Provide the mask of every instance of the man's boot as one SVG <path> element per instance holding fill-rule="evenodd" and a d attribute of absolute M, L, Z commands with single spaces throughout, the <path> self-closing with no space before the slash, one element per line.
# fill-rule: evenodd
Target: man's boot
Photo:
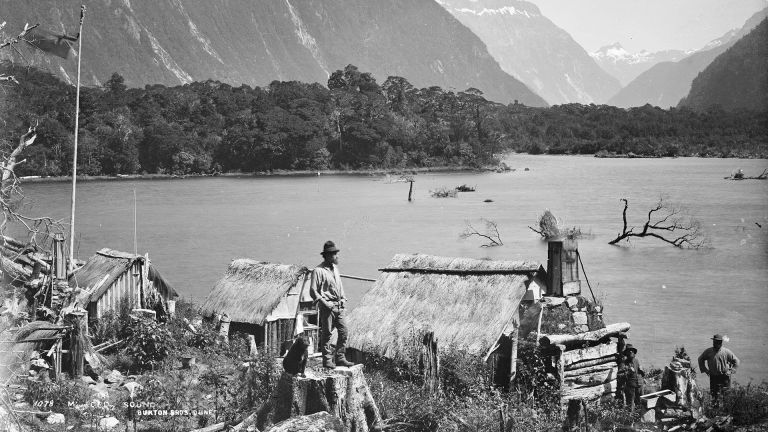
<path fill-rule="evenodd" d="M 324 359 L 322 365 L 323 368 L 326 369 L 334 369 L 337 367 L 329 360 Z"/>
<path fill-rule="evenodd" d="M 355 363 L 349 361 L 344 357 L 337 357 L 335 361 L 336 365 L 336 366 L 345 367 L 350 367 L 355 365 Z"/>

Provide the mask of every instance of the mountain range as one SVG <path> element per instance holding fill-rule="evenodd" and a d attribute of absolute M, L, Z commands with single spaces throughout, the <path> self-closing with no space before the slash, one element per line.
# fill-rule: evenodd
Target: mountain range
<path fill-rule="evenodd" d="M 459 91 L 474 87 L 482 91 L 487 99 L 503 103 L 519 102 L 531 106 L 572 103 L 605 103 L 621 107 L 641 106 L 648 103 L 665 108 L 677 105 L 688 93 L 695 78 L 768 15 L 768 8 L 754 15 L 741 28 L 729 32 L 696 52 L 670 51 L 630 53 L 616 43 L 589 54 L 569 34 L 545 17 L 536 5 L 524 0 L 278 0 L 256 2 L 247 0 L 164 1 L 102 0 L 89 2 L 83 32 L 82 83 L 98 87 L 116 71 L 124 77 L 126 85 L 139 87 L 151 84 L 176 85 L 211 79 L 237 85 L 265 86 L 274 80 L 327 83 L 330 73 L 352 63 L 362 71 L 369 72 L 381 83 L 392 75 L 404 77 L 416 87 L 439 86 L 446 90 Z M 78 8 L 60 0 L 38 0 L 26 4 L 15 0 L 0 0 L 0 22 L 8 21 L 0 33 L 2 39 L 14 36 L 28 23 L 40 23 L 40 30 L 73 36 L 77 33 Z M 0 58 L 46 69 L 70 83 L 76 81 L 77 51 L 64 60 L 22 44 L 18 52 L 7 49 L 0 51 Z M 698 91 L 707 93 L 712 86 L 703 86 Z M 690 100 L 702 100 L 698 94 Z"/>
<path fill-rule="evenodd" d="M 731 31 L 711 42 L 704 48 L 676 62 L 660 62 L 641 74 L 609 100 L 608 104 L 620 107 L 630 107 L 651 104 L 665 109 L 677 105 L 681 99 L 687 95 L 691 88 L 691 84 L 696 76 L 706 68 L 716 58 L 736 43 L 736 41 L 747 34 L 761 22 L 768 14 L 768 7 L 750 17 L 739 30 Z"/>
<path fill-rule="evenodd" d="M 551 104 L 576 102 L 585 104 L 605 102 L 619 90 L 621 86 L 618 80 L 599 67 L 584 49 L 565 31 L 541 14 L 539 8 L 530 2 L 519 0 L 436 0 L 447 10 L 482 39 L 503 70 L 521 81 Z"/>
<path fill-rule="evenodd" d="M 682 100 L 679 105 L 699 110 L 703 110 L 717 106 L 729 111 L 743 108 L 760 111 L 768 111 L 768 18 L 766 18 L 751 32 L 736 42 L 708 66 L 694 79 L 688 96 Z"/>
<path fill-rule="evenodd" d="M 247 0 L 213 0 L 201 1 L 161 0 L 153 1 L 106 0 L 88 3 L 83 32 L 82 83 L 97 86 L 114 72 L 120 73 L 129 87 L 153 84 L 175 85 L 211 79 L 236 85 L 243 84 L 263 86 L 274 80 L 326 83 L 330 73 L 352 63 L 363 71 L 370 72 L 381 82 L 391 75 L 404 77 L 417 87 L 438 86 L 459 91 L 472 87 L 482 90 L 488 99 L 505 103 L 517 101 L 532 106 L 547 106 L 546 102 L 525 85 L 502 70 L 479 38 L 434 1 L 390 0 L 281 0 L 254 2 Z M 40 23 L 41 27 L 53 32 L 77 33 L 79 9 L 59 0 L 41 0 L 24 4 L 11 0 L 0 0 L 0 17 L 8 23 L 0 37 L 14 36 L 26 23 Z M 23 62 L 49 70 L 69 82 L 76 80 L 76 55 L 65 60 L 37 51 L 25 50 Z M 5 49 L 4 55 L 19 56 Z"/>
<path fill-rule="evenodd" d="M 624 87 L 642 73 L 654 65 L 661 62 L 674 62 L 680 60 L 691 53 L 681 50 L 666 50 L 655 52 L 651 52 L 643 50 L 638 53 L 630 53 L 619 43 L 617 42 L 610 45 L 603 46 L 596 51 L 588 54 L 595 60 L 599 66 L 611 75 L 617 78 Z"/>

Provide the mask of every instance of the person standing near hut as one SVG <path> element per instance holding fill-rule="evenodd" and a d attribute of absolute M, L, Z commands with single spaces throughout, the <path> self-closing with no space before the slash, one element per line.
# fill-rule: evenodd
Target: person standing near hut
<path fill-rule="evenodd" d="M 345 353 L 347 334 L 347 330 L 344 313 L 346 300 L 338 268 L 338 252 L 340 251 L 332 241 L 326 241 L 321 252 L 324 261 L 313 270 L 311 276 L 310 295 L 319 307 L 320 345 L 323 358 L 323 368 L 334 368 L 332 362 L 335 356 L 335 365 L 348 367 L 355 364 L 346 360 Z M 337 330 L 337 342 L 334 356 L 330 340 L 333 328 Z"/>
<path fill-rule="evenodd" d="M 736 370 L 740 363 L 739 359 L 729 349 L 722 346 L 725 338 L 719 334 L 715 334 L 712 338 L 713 346 L 705 350 L 698 358 L 698 364 L 701 371 L 709 376 L 710 380 L 710 391 L 713 401 L 717 401 L 721 393 L 730 387 L 730 377 Z"/>
<path fill-rule="evenodd" d="M 624 358 L 619 373 L 624 377 L 624 392 L 625 404 L 630 410 L 634 410 L 635 406 L 640 404 L 640 398 L 642 391 L 642 385 L 641 376 L 645 376 L 645 372 L 641 368 L 639 362 L 636 357 L 637 351 L 631 344 L 627 344 L 624 350 Z"/>

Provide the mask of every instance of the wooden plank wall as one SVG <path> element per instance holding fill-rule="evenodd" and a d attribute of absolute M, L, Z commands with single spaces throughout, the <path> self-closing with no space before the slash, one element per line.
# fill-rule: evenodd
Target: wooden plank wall
<path fill-rule="evenodd" d="M 110 311 L 118 311 L 120 302 L 124 298 L 129 298 L 133 303 L 134 307 L 141 307 L 141 277 L 142 263 L 137 260 L 129 269 L 117 278 L 97 301 L 96 312 L 96 318 L 100 318 Z"/>

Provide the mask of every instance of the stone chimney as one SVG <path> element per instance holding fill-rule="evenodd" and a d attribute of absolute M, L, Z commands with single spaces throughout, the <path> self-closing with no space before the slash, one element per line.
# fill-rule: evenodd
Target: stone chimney
<path fill-rule="evenodd" d="M 578 245 L 576 240 L 568 239 L 560 239 L 548 241 L 547 280 L 547 295 L 552 296 L 558 296 L 562 297 L 572 295 L 577 295 L 581 293 L 579 266 L 577 251 Z"/>

